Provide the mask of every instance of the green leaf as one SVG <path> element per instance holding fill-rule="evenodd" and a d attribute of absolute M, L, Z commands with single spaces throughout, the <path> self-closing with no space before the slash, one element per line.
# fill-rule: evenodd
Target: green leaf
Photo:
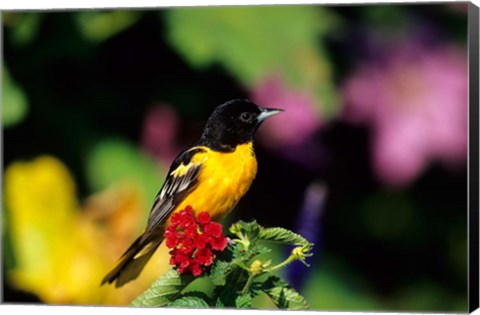
<path fill-rule="evenodd" d="M 279 308 L 284 309 L 309 309 L 310 306 L 304 297 L 300 295 L 297 291 L 290 287 L 288 285 L 285 281 L 275 276 L 271 276 L 263 283 L 262 287 L 262 291 L 266 293 Z"/>
<path fill-rule="evenodd" d="M 183 298 L 186 297 L 192 297 L 199 298 L 205 300 L 208 304 L 208 302 L 210 299 L 208 295 L 204 292 L 200 291 L 192 290 L 184 293 L 177 297 L 177 299 Z M 192 282 L 192 286 L 202 282 L 196 282 L 194 285 Z M 196 278 L 196 280 L 199 280 L 203 278 L 201 278 Z M 204 277 L 203 279 L 205 279 Z"/>
<path fill-rule="evenodd" d="M 248 293 L 238 296 L 237 297 L 235 300 L 235 304 L 236 308 L 247 308 L 251 307 L 252 299 L 252 297 L 250 293 Z"/>
<path fill-rule="evenodd" d="M 256 239 L 260 231 L 260 227 L 255 220 L 254 220 L 250 222 L 245 222 L 241 220 L 239 220 L 239 221 L 231 225 L 229 231 L 239 237 L 246 237 L 252 242 Z"/>
<path fill-rule="evenodd" d="M 288 286 L 288 283 L 284 280 L 276 276 L 269 276 L 262 284 L 262 290 L 269 289 L 275 287 L 283 287 Z"/>
<path fill-rule="evenodd" d="M 325 111 L 330 113 L 338 104 L 338 96 L 333 84 L 331 63 L 323 46 L 322 39 L 328 32 L 333 32 L 339 24 L 339 19 L 332 10 L 318 6 L 298 5 L 289 6 L 256 6 L 193 8 L 181 8 L 167 11 L 166 19 L 169 43 L 189 62 L 200 69 L 204 69 L 216 63 L 220 64 L 239 79 L 245 86 L 251 88 L 270 75 L 279 75 L 286 80 L 287 84 L 313 94 Z"/>
<path fill-rule="evenodd" d="M 222 286 L 226 284 L 226 280 L 227 276 L 237 268 L 237 266 L 234 262 L 230 262 L 222 261 L 217 259 L 211 269 L 210 273 L 210 277 L 213 283 L 218 286 Z"/>
<path fill-rule="evenodd" d="M 179 298 L 167 305 L 172 307 L 189 308 L 206 308 L 210 307 L 207 302 L 205 298 L 202 298 L 196 295 L 188 294 L 184 294 Z M 199 292 L 197 293 L 201 293 L 203 292 Z"/>
<path fill-rule="evenodd" d="M 151 306 L 158 307 L 167 305 L 175 300 L 181 290 L 187 286 L 190 282 L 194 280 L 194 277 L 181 276 L 176 270 L 171 269 L 155 281 L 152 286 L 134 300 L 131 304 L 133 306 Z"/>
<path fill-rule="evenodd" d="M 265 254 L 271 252 L 271 249 L 265 246 L 259 245 L 254 243 L 255 239 L 257 239 L 260 232 L 260 226 L 254 221 L 248 223 L 240 221 L 231 226 L 230 231 L 237 235 L 237 236 L 250 244 L 248 250 L 244 250 L 244 244 L 237 242 L 233 247 L 229 246 L 229 252 L 233 255 L 228 259 L 217 259 L 211 269 L 210 274 L 212 282 L 216 285 L 222 286 L 226 284 L 228 276 L 234 271 L 240 267 L 244 268 L 248 268 L 247 263 L 253 258 L 258 255 Z"/>
<path fill-rule="evenodd" d="M 254 244 L 256 245 L 250 250 L 253 251 L 255 253 L 255 257 L 257 255 L 261 255 L 269 253 L 272 251 L 269 247 L 263 246 L 258 244 Z"/>
<path fill-rule="evenodd" d="M 310 246 L 314 245 L 300 235 L 293 232 L 284 228 L 278 227 L 274 227 L 272 228 L 266 228 L 261 230 L 258 237 L 262 240 L 271 241 L 283 244 L 293 245 Z"/>
<path fill-rule="evenodd" d="M 10 127 L 15 125 L 22 121 L 25 117 L 28 111 L 28 104 L 27 99 L 23 90 L 17 83 L 12 80 L 6 68 L 4 66 L 3 71 L 3 80 L 4 84 L 2 94 L 2 122 L 5 127 Z"/>
<path fill-rule="evenodd" d="M 245 251 L 241 249 L 242 245 L 243 244 L 237 244 L 236 248 L 234 250 L 232 263 L 243 268 L 244 269 L 248 269 L 248 262 L 255 257 L 261 254 L 265 254 L 271 252 L 271 249 L 268 248 L 264 246 L 255 245 L 255 246 L 249 248 L 249 250 Z"/>
<path fill-rule="evenodd" d="M 264 283 L 265 279 L 263 280 L 253 281 L 249 288 L 249 292 L 252 296 L 252 298 L 256 297 L 257 296 L 262 292 L 263 292 L 262 290 Z M 260 279 L 265 278 L 262 276 L 260 276 L 255 279 Z"/>
<path fill-rule="evenodd" d="M 298 292 L 291 288 L 283 287 L 276 287 L 264 292 L 273 300 L 273 301 L 279 308 L 286 309 L 295 309 L 299 310 L 301 309 L 305 310 L 310 308 L 310 306 L 303 296 L 301 296 Z"/>
<path fill-rule="evenodd" d="M 247 253 L 250 253 L 250 251 L 246 251 L 242 243 L 236 243 L 235 246 L 232 251 L 232 255 L 234 259 L 240 259 L 244 258 Z"/>
<path fill-rule="evenodd" d="M 240 244 L 236 244 L 235 248 L 233 250 L 233 261 L 237 263 L 241 262 L 245 263 L 257 255 L 269 253 L 271 249 L 267 247 L 255 244 L 255 245 L 246 250 L 243 249 L 243 244 L 239 243 Z"/>

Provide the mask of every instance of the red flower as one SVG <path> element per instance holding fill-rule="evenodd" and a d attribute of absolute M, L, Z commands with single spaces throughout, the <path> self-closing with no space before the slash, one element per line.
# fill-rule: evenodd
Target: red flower
<path fill-rule="evenodd" d="M 199 213 L 197 217 L 197 222 L 203 225 L 210 223 L 211 219 L 210 214 L 209 216 L 208 212 L 202 211 L 204 212 Z"/>
<path fill-rule="evenodd" d="M 166 229 L 164 234 L 167 247 L 171 249 L 170 254 L 170 264 L 176 266 L 178 272 L 182 273 L 189 272 L 195 276 L 200 276 L 203 272 L 205 268 L 212 265 L 215 257 L 213 251 L 223 251 L 228 243 L 228 239 L 223 234 L 221 224 L 212 221 L 208 212 L 200 212 L 195 219 L 192 206 L 187 206 L 186 208 L 173 214 L 170 221 L 170 225 Z"/>
<path fill-rule="evenodd" d="M 219 223 L 213 222 L 208 223 L 210 224 L 205 225 L 205 232 L 213 237 L 218 238 L 222 235 L 222 227 Z"/>

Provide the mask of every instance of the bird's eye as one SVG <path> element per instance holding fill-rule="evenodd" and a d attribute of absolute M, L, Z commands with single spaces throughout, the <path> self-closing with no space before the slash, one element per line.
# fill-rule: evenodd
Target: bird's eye
<path fill-rule="evenodd" d="M 242 121 L 249 122 L 251 119 L 251 114 L 247 112 L 243 112 L 242 114 L 241 112 L 240 118 Z"/>

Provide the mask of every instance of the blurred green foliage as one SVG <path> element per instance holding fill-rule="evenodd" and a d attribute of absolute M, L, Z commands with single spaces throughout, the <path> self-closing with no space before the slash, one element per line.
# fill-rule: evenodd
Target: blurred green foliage
<path fill-rule="evenodd" d="M 366 284 L 367 280 L 362 278 L 352 270 L 337 260 L 328 257 L 324 257 L 318 270 L 309 277 L 305 285 L 304 290 L 306 299 L 311 303 L 312 309 L 318 309 L 334 311 L 344 310 L 345 311 L 352 311 L 366 309 L 373 311 L 384 311 L 385 309 L 381 302 Z M 323 292 L 320 294 L 315 292 Z"/>
<path fill-rule="evenodd" d="M 82 33 L 85 38 L 94 42 L 101 42 L 130 27 L 140 18 L 142 12 L 131 10 L 120 10 L 116 11 L 109 11 L 105 12 L 99 11 L 85 11 L 79 12 L 76 16 L 76 20 Z"/>
<path fill-rule="evenodd" d="M 3 15 L 4 19 L 4 24 L 9 25 L 16 25 L 12 30 L 12 44 L 18 47 L 23 47 L 29 45 L 35 38 L 38 34 L 40 25 L 42 21 L 44 14 L 32 12 L 28 14 L 16 13 L 9 13 Z"/>
<path fill-rule="evenodd" d="M 406 7 L 398 6 L 376 6 L 374 7 L 363 7 L 362 9 L 364 13 L 366 18 L 373 24 L 371 25 L 378 27 L 377 30 L 379 32 L 384 32 L 390 36 L 394 35 L 397 36 L 405 31 L 405 29 L 411 27 L 409 16 L 408 16 Z"/>
<path fill-rule="evenodd" d="M 91 191 L 100 191 L 108 188 L 116 184 L 126 184 L 140 187 L 140 191 L 146 201 L 152 201 L 162 184 L 162 180 L 165 174 L 154 160 L 140 151 L 132 144 L 125 140 L 117 139 L 104 139 L 93 146 L 85 160 L 86 164 L 86 172 Z"/>
<path fill-rule="evenodd" d="M 21 87 L 16 84 L 10 76 L 6 68 L 4 66 L 2 70 L 3 77 L 2 78 L 3 83 L 2 94 L 2 122 L 5 127 L 9 127 L 14 125 L 22 121 L 27 114 L 28 110 L 28 104 L 27 99 L 24 92 Z"/>
<path fill-rule="evenodd" d="M 218 62 L 231 72 L 247 87 L 251 87 L 270 74 L 281 75 L 289 83 L 315 95 L 323 112 L 331 115 L 338 110 L 338 96 L 332 81 L 332 67 L 327 61 L 327 54 L 322 43 L 322 36 L 338 27 L 339 20 L 334 14 L 320 7 L 316 11 L 307 6 L 245 6 L 241 7 L 220 7 L 170 10 L 167 16 L 168 38 L 171 43 L 192 65 L 201 69 Z"/>

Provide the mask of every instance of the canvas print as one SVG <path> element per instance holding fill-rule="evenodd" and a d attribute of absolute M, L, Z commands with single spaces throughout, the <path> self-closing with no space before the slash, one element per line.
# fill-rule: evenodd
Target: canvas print
<path fill-rule="evenodd" d="M 292 309 L 322 311 L 388 311 L 465 312 L 468 308 L 468 198 L 468 2 L 447 3 L 344 5 L 290 5 L 53 11 L 3 11 L 2 119 L 3 133 L 3 200 L 2 225 L 3 303 L 25 304 L 200 308 Z"/>

